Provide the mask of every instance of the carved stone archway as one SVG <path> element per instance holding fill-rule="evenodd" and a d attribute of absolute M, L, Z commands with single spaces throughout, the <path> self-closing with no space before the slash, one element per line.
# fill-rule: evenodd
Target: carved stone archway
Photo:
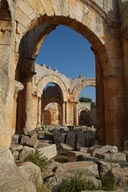
<path fill-rule="evenodd" d="M 16 17 L 19 26 L 22 25 L 22 30 L 19 36 L 19 42 L 24 34 L 33 28 L 43 23 L 48 24 L 48 28 L 52 29 L 53 24 L 54 27 L 60 24 L 66 25 L 80 33 L 92 44 L 93 50 L 96 56 L 97 67 L 97 82 L 101 81 L 97 85 L 97 100 L 101 100 L 97 102 L 98 114 L 102 114 L 100 115 L 101 121 L 100 119 L 98 123 L 99 131 L 99 139 L 102 143 L 105 141 L 110 144 L 119 143 L 120 138 L 123 137 L 124 133 L 120 127 L 126 127 L 121 123 L 124 122 L 125 124 L 125 111 L 122 106 L 124 105 L 124 101 L 118 100 L 114 95 L 113 91 L 112 86 L 111 88 L 112 83 L 117 91 L 117 95 L 124 97 L 124 92 L 122 88 L 124 81 L 119 78 L 122 74 L 122 71 L 120 63 L 122 62 L 122 56 L 120 50 L 119 44 L 115 47 L 117 48 L 113 50 L 112 46 L 118 42 L 119 38 L 118 33 L 118 29 L 113 28 L 112 23 L 109 16 L 109 11 L 115 8 L 113 4 L 109 4 L 109 7 L 104 12 L 97 2 L 92 1 L 85 3 L 82 1 L 65 1 L 62 5 L 58 0 L 56 3 L 53 1 L 38 1 L 38 4 L 40 4 L 40 9 L 37 9 L 37 6 L 35 6 L 35 2 L 30 3 L 26 1 L 22 2 L 19 0 L 17 4 L 17 13 Z M 115 19 L 114 11 L 111 15 L 112 20 Z M 28 62 L 29 65 L 24 65 L 28 68 L 31 68 L 31 63 Z M 28 15 L 23 7 L 30 10 Z M 111 78 L 116 72 L 116 80 Z M 115 109 L 114 105 L 115 101 L 117 103 L 117 107 Z M 97 20 L 99 29 L 97 31 Z M 109 100 L 110 97 L 114 99 Z M 114 113 L 113 114 L 113 110 L 117 112 Z M 42 17 L 38 16 L 42 14 Z M 109 31 L 106 29 L 109 27 Z M 119 82 L 116 85 L 115 82 Z M 116 130 L 120 130 L 120 133 Z M 33 7 L 34 9 L 34 15 L 33 12 Z M 40 42 L 38 40 L 37 44 Z M 120 62 L 118 61 L 120 57 Z M 102 97 L 100 96 L 102 92 Z M 118 118 L 118 123 L 116 122 Z M 113 66 L 116 64 L 116 67 Z M 115 30 L 117 31 L 115 34 Z M 120 70 L 116 71 L 120 68 Z M 114 114 L 116 113 L 116 117 Z"/>
<path fill-rule="evenodd" d="M 123 142 L 123 138 L 125 137 L 126 125 L 126 112 L 128 108 L 126 105 L 126 98 L 128 94 L 126 93 L 127 87 L 127 45 L 124 39 L 128 38 L 123 38 L 123 43 L 121 44 L 120 36 L 125 37 L 127 26 L 128 28 L 127 20 L 127 6 L 128 2 L 113 0 L 115 1 L 103 1 L 89 0 L 91 1 L 75 0 L 70 1 L 68 0 L 61 1 L 47 0 L 34 0 L 36 1 L 28 0 L 18 0 L 14 2 L 10 0 L 9 3 L 11 6 L 10 10 L 12 18 L 11 19 L 16 24 L 11 26 L 12 36 L 12 43 L 10 46 L 9 53 L 12 53 L 7 61 L 8 69 L 8 85 L 4 87 L 3 95 L 1 95 L 1 100 L 5 95 L 6 104 L 2 101 L 2 107 L 4 112 L 1 118 L 3 118 L 1 127 L 4 126 L 7 131 L 6 134 L 10 139 L 14 123 L 12 110 L 14 106 L 13 100 L 14 98 L 14 89 L 13 82 L 14 84 L 16 66 L 18 66 L 19 75 L 16 74 L 17 80 L 21 80 L 24 85 L 25 89 L 29 88 L 29 92 L 27 92 L 26 96 L 30 96 L 31 82 L 31 78 L 34 72 L 34 61 L 38 53 L 40 45 L 51 30 L 60 24 L 65 25 L 75 30 L 85 37 L 91 44 L 95 55 L 96 63 L 96 78 L 97 110 L 100 117 L 98 120 L 98 125 L 99 129 L 98 132 L 99 140 L 102 144 L 104 143 L 121 146 Z M 5 76 L 6 66 L 6 62 L 2 71 Z M 121 14 L 121 23 L 119 23 L 120 19 L 118 16 L 119 9 Z M 6 51 L 1 53 L 2 58 L 6 52 Z M 25 45 L 32 44 L 29 46 L 25 49 Z M 44 25 L 44 29 L 38 27 Z M 124 74 L 125 76 L 126 83 L 124 83 Z M 16 10 L 16 15 L 12 12 Z M 0 139 L 3 141 L 4 136 Z M 17 63 L 18 57 L 19 53 L 19 60 Z M 6 118 L 2 117 L 6 114 Z M 126 9 L 126 11 L 121 12 L 121 11 Z M 11 34 L 8 35 L 11 39 Z M 4 110 L 4 105 L 7 108 Z M 29 110 L 27 106 L 26 111 Z M 29 52 L 28 48 L 32 51 Z M 123 47 L 119 46 L 123 44 Z M 33 37 L 33 42 L 31 40 Z M 3 77 L 1 73 L 1 78 Z M 34 38 L 34 34 L 36 38 Z"/>

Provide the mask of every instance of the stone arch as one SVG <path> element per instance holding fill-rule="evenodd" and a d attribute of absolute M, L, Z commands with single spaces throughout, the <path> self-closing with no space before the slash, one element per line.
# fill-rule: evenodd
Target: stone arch
<path fill-rule="evenodd" d="M 89 123 L 89 110 L 84 108 L 82 110 L 82 107 L 79 111 L 79 125 L 88 125 Z"/>
<path fill-rule="evenodd" d="M 66 0 L 63 2 L 56 1 L 56 2 L 48 0 L 47 2 L 39 0 L 40 1 L 33 1 L 27 2 L 29 1 L 23 1 L 19 0 L 17 3 L 16 17 L 17 23 L 17 29 L 19 33 L 19 44 L 21 39 L 27 32 L 28 32 L 32 29 L 44 23 L 45 25 L 44 30 L 45 28 L 45 34 L 47 34 L 60 23 L 64 25 L 68 26 L 79 32 L 89 40 L 93 46 L 97 47 L 101 46 L 100 41 L 104 44 L 103 29 L 103 19 L 105 20 L 107 16 L 107 15 L 103 10 L 103 9 L 98 6 L 99 5 L 93 2 L 95 1 L 90 0 L 90 2 L 79 1 L 75 0 L 74 2 Z M 44 36 L 40 34 L 38 39 L 37 41 L 37 45 L 39 45 L 41 40 L 42 43 Z M 97 30 L 97 26 L 95 25 L 98 20 L 99 30 Z M 43 35 L 43 30 L 42 33 Z"/>
<path fill-rule="evenodd" d="M 42 116 L 41 114 L 42 118 L 42 124 L 46 125 L 45 122 L 45 111 L 47 110 L 51 111 L 51 123 L 48 125 L 53 124 L 51 125 L 55 124 L 58 125 L 56 124 L 61 125 L 62 123 L 62 105 L 60 101 L 56 99 L 52 99 L 54 100 L 49 100 L 49 102 L 46 102 L 42 109 Z M 48 104 L 49 105 L 53 104 L 51 105 L 56 104 L 56 107 L 51 106 L 51 108 L 47 109 Z"/>
<path fill-rule="evenodd" d="M 78 97 L 81 91 L 85 88 L 89 86 L 97 87 L 96 86 L 95 78 L 92 79 L 91 77 L 90 79 L 88 79 L 84 81 L 78 82 L 79 83 L 75 85 L 72 91 L 73 96 L 74 94 L 75 101 L 78 101 Z"/>
<path fill-rule="evenodd" d="M 115 21 L 117 18 L 115 12 L 113 0 L 112 2 L 105 1 L 105 5 L 106 9 L 103 12 L 104 6 L 104 1 L 97 2 L 96 0 L 92 1 L 87 1 L 86 2 L 76 0 L 72 1 L 65 0 L 65 1 L 44 0 L 34 1 L 22 1 L 17 1 L 16 12 L 17 29 L 18 35 L 16 36 L 17 40 L 17 47 L 19 47 L 20 42 L 23 36 L 28 32 L 37 26 L 41 25 L 43 23 L 49 24 L 49 28 L 52 25 L 56 26 L 62 24 L 67 26 L 75 30 L 85 37 L 92 45 L 92 49 L 94 52 L 96 60 L 96 70 L 101 72 L 97 72 L 97 96 L 99 103 L 98 110 L 101 115 L 102 122 L 100 119 L 98 124 L 101 135 L 100 136 L 101 143 L 105 142 L 111 144 L 115 144 L 122 145 L 122 139 L 124 136 L 125 130 L 125 120 L 126 116 L 124 107 L 125 103 L 123 99 L 119 99 L 125 97 L 123 88 L 124 86 L 122 62 L 123 62 L 120 44 L 119 35 L 119 29 L 117 24 Z M 32 73 L 31 63 L 29 63 L 29 67 L 30 71 L 26 71 Z M 114 90 L 117 90 L 117 95 L 114 94 Z M 110 86 L 114 84 L 114 89 Z M 115 101 L 117 105 L 115 109 Z M 110 111 L 111 113 L 111 120 L 110 117 Z M 102 93 L 102 98 L 100 97 Z M 113 98 L 110 100 L 109 98 Z"/>
<path fill-rule="evenodd" d="M 44 125 L 50 125 L 51 123 L 51 114 L 49 110 L 45 110 L 44 113 Z"/>
<path fill-rule="evenodd" d="M 42 91 L 47 84 L 49 83 L 53 83 L 58 85 L 61 90 L 64 102 L 65 101 L 67 100 L 67 89 L 65 84 L 59 77 L 54 75 L 55 76 L 50 75 L 46 75 L 44 76 L 39 80 L 37 84 L 38 90 L 38 95 L 41 95 L 42 93 Z"/>

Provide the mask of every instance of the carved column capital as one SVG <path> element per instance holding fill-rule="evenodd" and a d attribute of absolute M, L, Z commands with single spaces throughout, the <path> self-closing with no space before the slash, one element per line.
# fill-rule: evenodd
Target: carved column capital
<path fill-rule="evenodd" d="M 15 80 L 15 91 L 18 92 L 24 89 L 24 85 L 20 82 Z"/>

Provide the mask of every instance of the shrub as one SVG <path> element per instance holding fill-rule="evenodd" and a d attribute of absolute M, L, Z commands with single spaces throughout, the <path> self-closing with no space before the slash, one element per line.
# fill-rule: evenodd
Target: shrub
<path fill-rule="evenodd" d="M 39 151 L 36 150 L 35 153 L 30 154 L 23 160 L 25 161 L 29 161 L 35 164 L 40 167 L 41 171 L 45 171 L 43 170 L 47 169 L 49 163 L 48 162 L 47 158 L 43 157 L 41 157 Z"/>
<path fill-rule="evenodd" d="M 34 186 L 35 184 L 36 192 L 51 192 L 47 185 L 45 184 L 41 184 L 38 182 L 38 178 L 36 176 L 33 181 Z"/>
<path fill-rule="evenodd" d="M 62 192 L 78 192 L 82 190 L 96 190 L 99 188 L 96 188 L 92 181 L 88 180 L 88 178 L 87 178 L 83 175 L 81 174 L 83 173 L 78 173 L 72 178 L 63 180 L 62 184 L 59 186 L 59 190 L 57 191 Z"/>

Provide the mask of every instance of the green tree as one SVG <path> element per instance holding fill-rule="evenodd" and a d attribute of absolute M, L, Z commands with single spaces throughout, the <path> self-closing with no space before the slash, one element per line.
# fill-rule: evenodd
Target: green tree
<path fill-rule="evenodd" d="M 93 99 L 86 97 L 80 97 L 79 100 L 81 102 L 90 102 L 91 104 L 91 110 L 94 109 L 96 109 L 96 103 L 91 100 Z"/>
<path fill-rule="evenodd" d="M 81 102 L 92 102 L 92 99 L 91 99 L 87 97 L 80 97 L 79 100 Z"/>

